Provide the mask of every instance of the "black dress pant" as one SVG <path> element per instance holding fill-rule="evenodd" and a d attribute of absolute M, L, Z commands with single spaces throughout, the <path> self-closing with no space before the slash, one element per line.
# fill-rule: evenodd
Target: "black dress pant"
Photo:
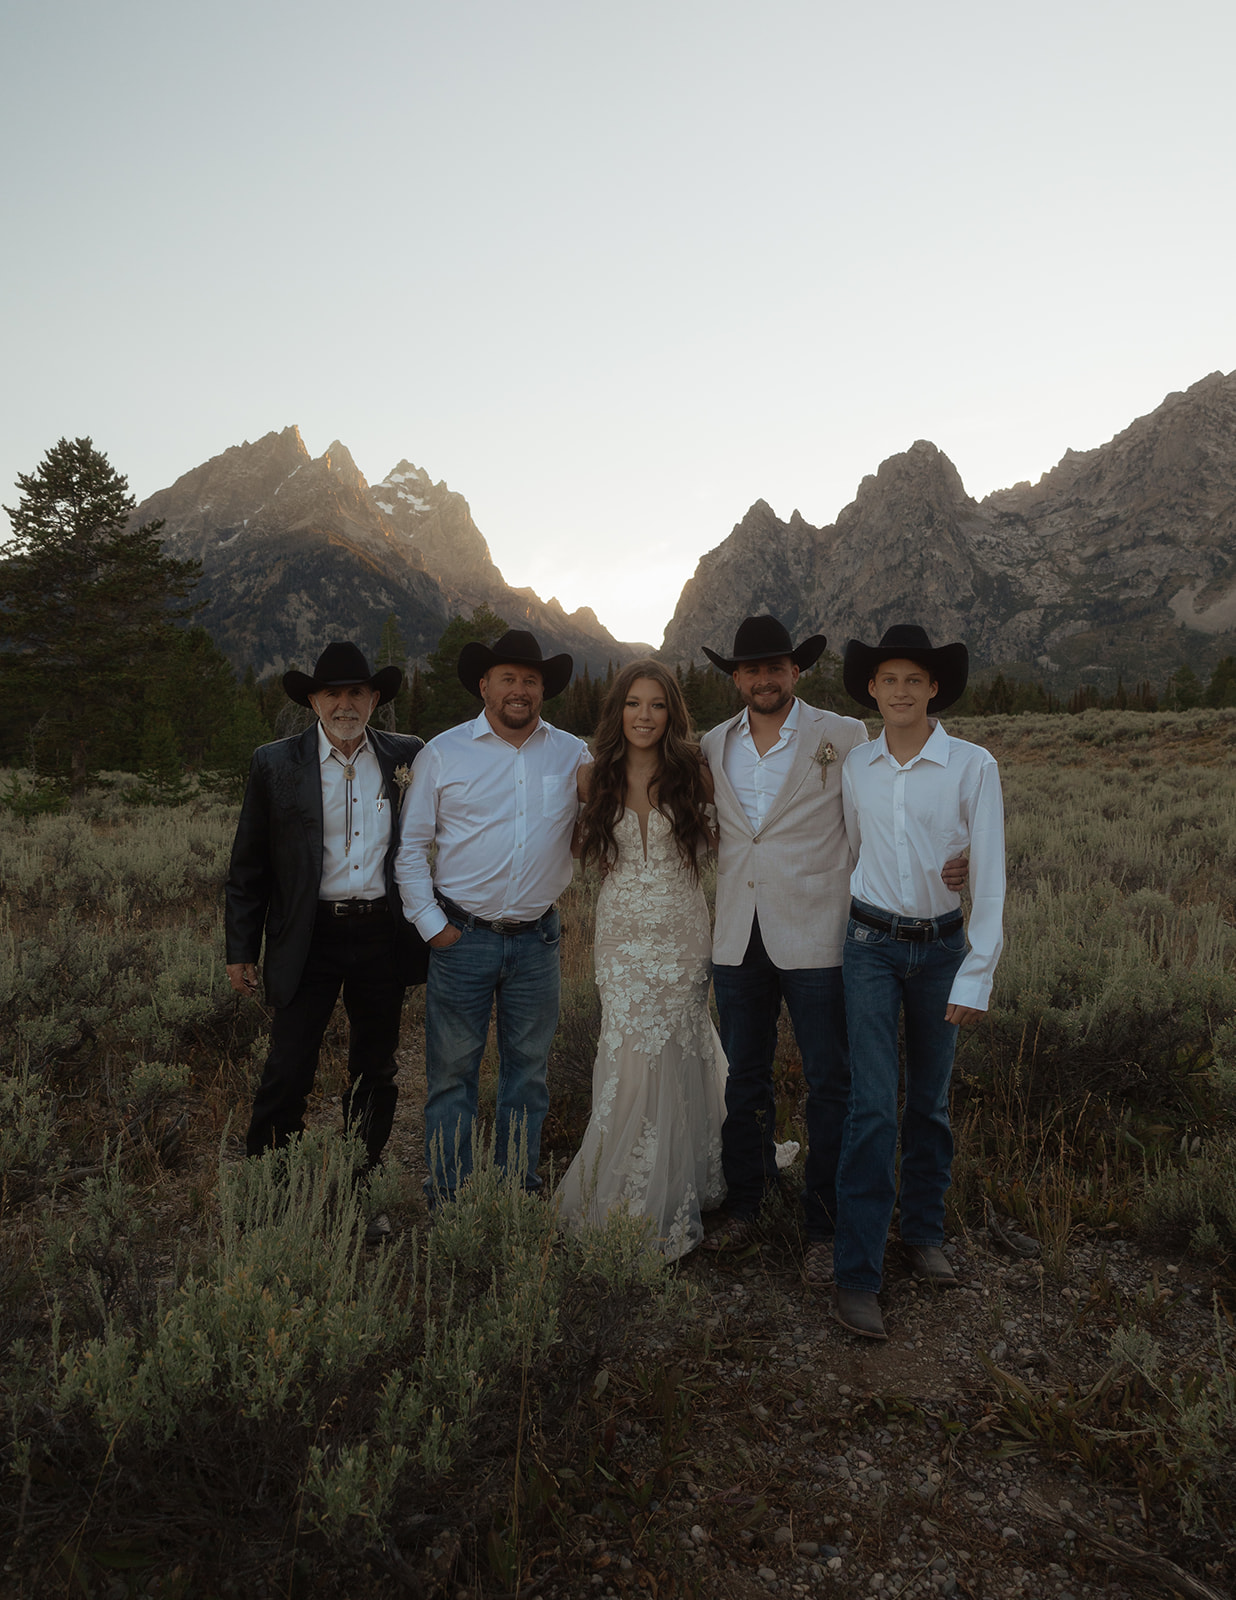
<path fill-rule="evenodd" d="M 273 1011 L 270 1049 L 255 1098 L 245 1145 L 250 1156 L 272 1147 L 280 1148 L 301 1131 L 308 1098 L 313 1086 L 322 1041 L 340 991 L 349 1021 L 348 1085 L 342 1097 L 345 1128 L 356 1126 L 366 1146 L 369 1168 L 377 1163 L 392 1129 L 398 1094 L 395 1059 L 405 988 L 396 954 L 396 921 L 384 907 L 380 913 L 343 918 L 318 913 L 313 939 L 297 991 L 288 1004 Z"/>

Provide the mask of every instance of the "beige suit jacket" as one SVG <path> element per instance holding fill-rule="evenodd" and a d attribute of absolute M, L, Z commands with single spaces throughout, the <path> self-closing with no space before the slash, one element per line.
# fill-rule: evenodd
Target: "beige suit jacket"
<path fill-rule="evenodd" d="M 853 865 L 842 812 L 841 767 L 849 750 L 868 741 L 864 723 L 800 703 L 797 745 L 789 772 L 757 834 L 724 771 L 725 740 L 741 719 L 741 714 L 707 733 L 700 743 L 713 775 L 720 833 L 713 960 L 722 965 L 741 965 L 757 913 L 763 942 L 774 965 L 786 969 L 840 967 L 850 900 L 849 880 Z M 814 757 L 830 742 L 837 760 L 823 767 Z"/>

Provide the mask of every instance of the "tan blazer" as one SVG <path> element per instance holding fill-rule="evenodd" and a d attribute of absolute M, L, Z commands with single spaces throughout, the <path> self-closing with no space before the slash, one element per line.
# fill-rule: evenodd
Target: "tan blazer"
<path fill-rule="evenodd" d="M 840 967 L 850 900 L 849 881 L 853 866 L 842 813 L 841 767 L 849 750 L 868 741 L 864 723 L 800 703 L 797 743 L 792 766 L 757 835 L 724 771 L 725 740 L 740 716 L 713 729 L 700 741 L 713 775 L 720 833 L 713 960 L 722 965 L 741 965 L 757 912 L 764 945 L 774 965 L 786 969 Z M 837 759 L 825 766 L 815 761 L 816 753 L 831 742 Z"/>

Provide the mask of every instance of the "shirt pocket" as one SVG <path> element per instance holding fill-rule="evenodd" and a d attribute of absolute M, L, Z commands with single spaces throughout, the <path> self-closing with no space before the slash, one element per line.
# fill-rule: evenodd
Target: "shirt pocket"
<path fill-rule="evenodd" d="M 576 776 L 573 772 L 567 775 L 551 775 L 542 779 L 542 814 L 546 819 L 560 820 L 573 815 L 578 802 Z"/>

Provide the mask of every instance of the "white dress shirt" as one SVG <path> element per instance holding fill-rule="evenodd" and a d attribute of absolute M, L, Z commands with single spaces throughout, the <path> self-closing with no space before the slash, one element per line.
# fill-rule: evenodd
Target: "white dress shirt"
<path fill-rule="evenodd" d="M 382 899 L 386 896 L 385 861 L 391 838 L 392 805 L 385 793 L 380 764 L 367 738 L 349 758 L 332 745 L 319 722 L 318 735 L 323 814 L 323 865 L 318 894 L 320 900 Z M 350 767 L 354 775 L 350 782 L 345 774 Z"/>
<path fill-rule="evenodd" d="M 428 942 L 449 920 L 435 900 L 434 889 L 466 911 L 485 920 L 531 921 L 545 913 L 572 877 L 571 835 L 577 812 L 577 771 L 592 759 L 583 741 L 542 721 L 519 747 L 496 734 L 483 711 L 476 719 L 439 734 L 419 753 L 402 811 L 401 839 L 394 866 L 405 915 Z M 437 856 L 431 870 L 430 849 L 436 844 Z"/>
<path fill-rule="evenodd" d="M 949 1002 L 986 1011 L 1003 940 L 1002 917 L 1005 888 L 1004 814 L 997 762 L 984 748 L 949 736 L 937 721 L 922 749 L 902 766 L 889 753 L 884 732 L 872 743 L 852 749 L 842 771 L 842 795 L 847 833 L 857 860 L 850 882 L 852 896 L 906 918 L 936 918 L 960 908 L 960 896 L 945 886 L 939 874 L 945 862 L 969 848 L 971 909 L 968 927 L 969 949 L 952 987 Z"/>
<path fill-rule="evenodd" d="M 789 773 L 794 759 L 799 721 L 799 700 L 795 697 L 781 726 L 778 740 L 764 756 L 760 756 L 751 733 L 749 709 L 745 709 L 727 736 L 723 760 L 725 773 L 743 808 L 754 832 L 758 833 L 777 794 Z"/>

